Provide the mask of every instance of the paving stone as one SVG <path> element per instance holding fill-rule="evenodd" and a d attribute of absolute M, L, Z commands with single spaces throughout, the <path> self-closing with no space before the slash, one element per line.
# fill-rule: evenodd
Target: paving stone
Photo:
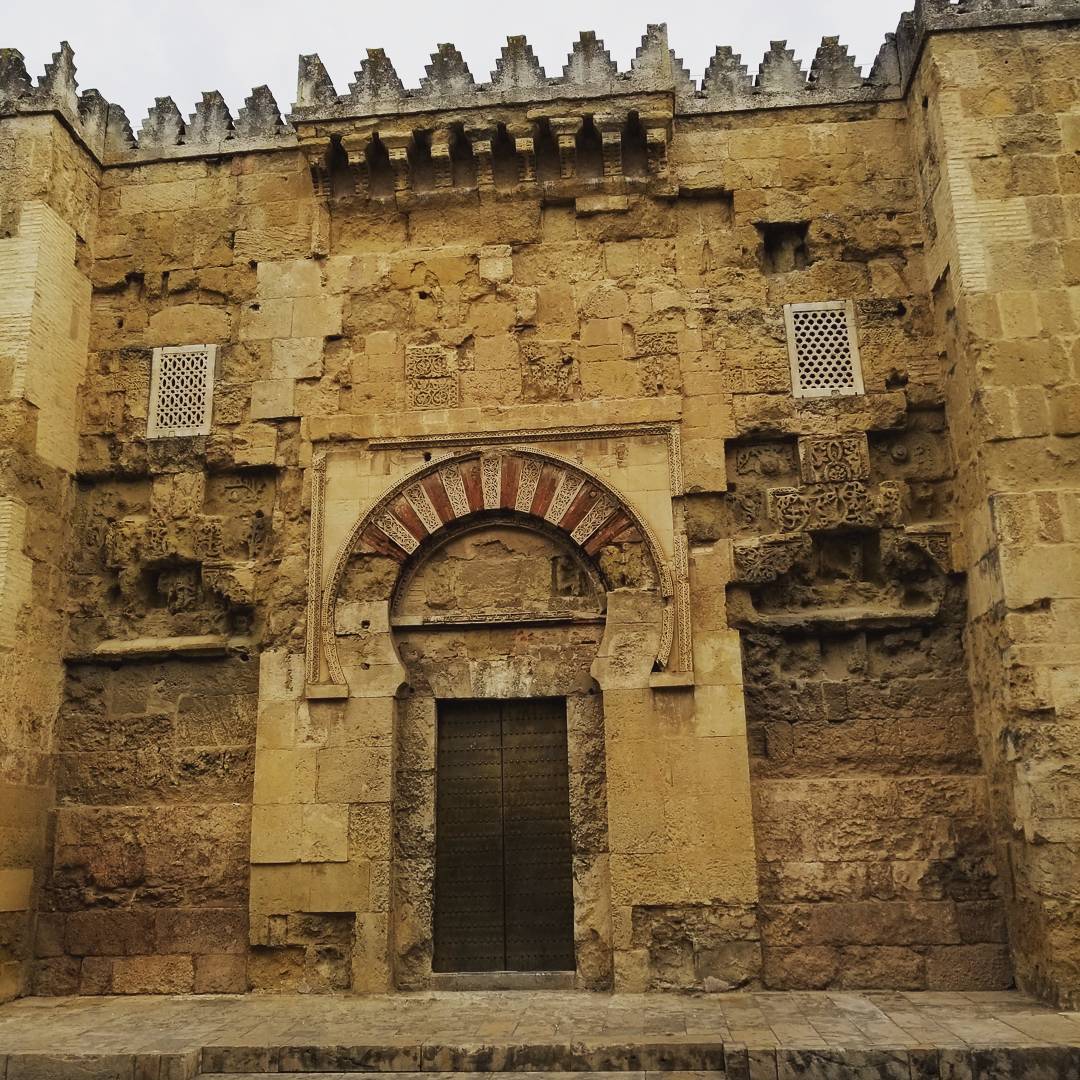
<path fill-rule="evenodd" d="M 193 1080 L 198 1075 L 245 1076 L 394 1072 L 396 1080 L 470 1073 L 529 1073 L 532 1080 L 550 1073 L 631 1077 L 640 1080 L 980 1080 L 1080 1080 L 1080 1019 L 1039 1005 L 1022 995 L 758 993 L 707 996 L 586 994 L 571 992 L 447 992 L 361 997 L 307 995 L 26 999 L 0 1007 L 0 1063 L 7 1059 L 7 1080 Z"/>

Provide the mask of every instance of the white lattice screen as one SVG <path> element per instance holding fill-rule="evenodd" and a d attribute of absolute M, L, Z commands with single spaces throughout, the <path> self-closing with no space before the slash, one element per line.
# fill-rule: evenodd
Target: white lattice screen
<path fill-rule="evenodd" d="M 833 302 L 787 305 L 785 311 L 794 397 L 806 398 L 855 395 L 865 392 L 855 326 L 854 307 L 851 301 Z"/>
<path fill-rule="evenodd" d="M 217 349 L 216 344 L 154 349 L 147 438 L 185 437 L 209 434 L 211 429 L 214 381 Z"/>

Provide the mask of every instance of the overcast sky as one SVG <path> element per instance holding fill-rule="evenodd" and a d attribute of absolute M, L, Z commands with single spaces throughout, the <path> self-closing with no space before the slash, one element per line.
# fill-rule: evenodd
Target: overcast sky
<path fill-rule="evenodd" d="M 15 47 L 25 54 L 30 74 L 36 77 L 62 38 L 75 48 L 80 87 L 96 89 L 125 108 L 137 128 L 155 96 L 172 95 L 186 116 L 203 90 L 221 90 L 235 115 L 252 86 L 268 83 L 285 112 L 295 99 L 297 55 L 318 52 L 343 94 L 368 47 L 384 47 L 407 87 L 416 86 L 437 43 L 452 42 L 460 48 L 477 82 L 486 81 L 507 35 L 525 34 L 549 75 L 559 75 L 579 30 L 596 30 L 622 71 L 627 68 L 648 23 L 667 22 L 672 46 L 698 81 L 717 45 L 732 45 L 754 73 L 771 39 L 787 39 L 807 68 L 823 35 L 839 35 L 867 72 L 886 32 L 895 30 L 901 12 L 912 5 L 910 0 L 592 0 L 533 0 L 529 4 L 494 0 L 393 0 L 374 4 L 367 0 L 89 0 L 0 0 L 0 47 Z"/>

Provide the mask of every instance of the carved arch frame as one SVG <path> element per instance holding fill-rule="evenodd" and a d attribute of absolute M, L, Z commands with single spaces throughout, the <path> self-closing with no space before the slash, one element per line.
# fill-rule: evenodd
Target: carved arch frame
<path fill-rule="evenodd" d="M 663 617 L 654 665 L 658 671 L 668 666 L 675 637 L 676 597 L 673 574 L 654 531 L 624 495 L 590 469 L 558 454 L 528 446 L 508 446 L 444 455 L 416 467 L 392 483 L 358 519 L 342 543 L 331 573 L 323 586 L 321 506 L 325 481 L 325 455 L 315 460 L 312 524 L 313 574 L 310 583 L 307 663 L 309 687 L 321 683 L 324 662 L 331 687 L 348 694 L 348 683 L 338 654 L 336 606 L 348 563 L 361 544 L 405 564 L 426 539 L 456 520 L 494 510 L 515 510 L 562 530 L 591 562 L 604 544 L 638 538 L 648 554 Z"/>

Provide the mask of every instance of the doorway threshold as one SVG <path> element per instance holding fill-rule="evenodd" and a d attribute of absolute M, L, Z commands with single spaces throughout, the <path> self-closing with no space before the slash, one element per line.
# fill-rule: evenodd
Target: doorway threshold
<path fill-rule="evenodd" d="M 545 971 L 533 972 L 505 971 L 501 972 L 469 972 L 433 973 L 431 977 L 431 989 L 443 991 L 497 991 L 568 990 L 574 989 L 575 971 Z"/>

